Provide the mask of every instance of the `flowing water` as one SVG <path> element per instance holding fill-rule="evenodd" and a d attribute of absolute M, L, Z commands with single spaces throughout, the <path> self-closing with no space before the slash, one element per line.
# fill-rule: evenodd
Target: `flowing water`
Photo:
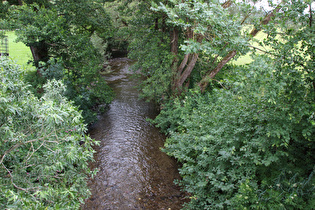
<path fill-rule="evenodd" d="M 91 198 L 87 201 L 83 209 L 119 209 L 123 210 L 134 209 L 180 209 L 185 200 L 185 196 L 173 182 L 174 180 L 180 178 L 178 172 L 176 162 L 161 151 L 165 137 L 154 127 L 147 122 L 145 118 L 154 118 L 158 112 L 155 105 L 138 99 L 138 91 L 133 87 L 137 84 L 138 80 L 130 76 L 133 74 L 129 68 L 133 61 L 126 58 L 117 58 L 110 62 L 113 72 L 106 76 L 106 79 L 115 92 L 116 98 L 111 104 L 108 111 L 104 114 L 100 116 L 99 120 L 91 129 L 90 136 L 101 142 L 99 147 L 96 148 L 95 161 L 90 168 L 98 167 L 99 171 L 97 175 L 89 184 L 92 194 Z"/>

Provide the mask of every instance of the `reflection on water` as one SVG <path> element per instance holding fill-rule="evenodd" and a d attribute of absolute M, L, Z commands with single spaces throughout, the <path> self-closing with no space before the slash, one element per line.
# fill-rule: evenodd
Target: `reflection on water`
<path fill-rule="evenodd" d="M 180 179 L 175 161 L 160 151 L 165 138 L 158 130 L 146 122 L 146 118 L 153 118 L 157 113 L 154 105 L 138 99 L 138 93 L 134 86 L 138 83 L 136 79 L 131 77 L 132 72 L 129 69 L 132 62 L 125 58 L 118 58 L 111 62 L 113 72 L 105 77 L 116 93 L 116 97 L 110 106 L 109 110 L 101 116 L 97 124 L 93 126 L 90 133 L 93 138 L 101 141 L 101 145 L 96 149 L 95 160 L 97 161 L 92 164 L 92 168 L 99 167 L 99 172 L 95 178 L 88 183 L 92 193 L 91 197 L 82 209 L 171 209 L 180 209 L 185 200 L 184 194 L 180 192 L 179 188 L 173 184 L 173 179 Z"/>

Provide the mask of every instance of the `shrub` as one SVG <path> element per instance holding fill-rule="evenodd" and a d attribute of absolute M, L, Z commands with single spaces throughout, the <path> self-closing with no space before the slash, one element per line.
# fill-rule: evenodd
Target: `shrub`
<path fill-rule="evenodd" d="M 64 68 L 63 62 L 57 59 L 51 59 L 46 63 L 43 62 L 39 63 L 39 69 L 32 71 L 28 71 L 24 77 L 24 81 L 32 85 L 31 89 L 35 96 L 40 97 L 43 95 L 43 87 L 46 82 L 53 79 L 62 80 L 66 86 L 66 90 L 64 96 L 69 100 L 73 101 L 75 106 L 82 110 L 82 115 L 85 123 L 89 125 L 97 120 L 98 106 L 101 105 L 108 105 L 112 101 L 114 94 L 112 90 L 98 72 L 98 68 L 91 66 L 81 66 L 80 69 L 85 74 L 79 74 L 75 75 Z"/>
<path fill-rule="evenodd" d="M 81 113 L 76 107 L 63 96 L 66 89 L 62 82 L 53 80 L 44 85 L 44 95 L 38 99 L 29 89 L 29 85 L 23 82 L 23 75 L 20 67 L 8 60 L 0 58 L 0 74 L 1 78 L 0 85 L 0 174 L 0 194 L 0 209 L 58 209 L 62 208 L 77 209 L 90 194 L 87 184 L 87 177 L 96 173 L 88 169 L 88 161 L 93 160 L 94 151 L 92 147 L 96 141 L 85 135 L 86 130 Z"/>
<path fill-rule="evenodd" d="M 314 204 L 315 187 L 314 182 L 314 137 L 315 133 L 314 111 L 312 86 L 308 85 L 308 81 L 300 70 L 287 69 L 282 71 L 275 71 L 269 59 L 261 57 L 249 66 L 239 68 L 230 80 L 225 80 L 225 85 L 228 89 L 214 89 L 212 93 L 201 94 L 197 92 L 191 92 L 184 99 L 168 104 L 168 111 L 162 111 L 155 121 L 162 129 L 167 128 L 170 135 L 166 142 L 164 151 L 178 160 L 183 164 L 180 173 L 183 178 L 178 183 L 191 194 L 191 202 L 186 206 L 190 209 L 251 209 L 310 209 Z M 286 74 L 285 70 L 290 70 L 290 74 Z"/>

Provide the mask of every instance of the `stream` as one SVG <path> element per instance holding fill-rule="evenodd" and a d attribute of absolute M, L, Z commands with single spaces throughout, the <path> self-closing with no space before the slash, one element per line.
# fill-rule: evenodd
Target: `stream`
<path fill-rule="evenodd" d="M 116 58 L 111 61 L 112 72 L 105 76 L 107 82 L 113 89 L 116 95 L 108 110 L 104 114 L 100 115 L 97 123 L 93 125 L 90 131 L 91 137 L 99 141 L 101 145 L 96 148 L 95 158 L 95 162 L 91 163 L 91 169 L 96 167 L 100 170 L 95 177 L 89 181 L 89 186 L 93 195 L 86 202 L 82 209 L 98 209 L 102 210 L 113 209 L 125 210 L 132 209 L 162 209 L 171 210 L 180 209 L 187 200 L 184 193 L 173 183 L 174 179 L 180 179 L 178 171 L 176 161 L 168 156 L 159 149 L 164 145 L 165 137 L 159 130 L 146 121 L 146 118 L 153 118 L 158 114 L 156 106 L 138 98 L 138 91 L 134 87 L 138 82 L 136 78 L 132 77 L 132 71 L 129 69 L 133 62 L 126 58 Z"/>

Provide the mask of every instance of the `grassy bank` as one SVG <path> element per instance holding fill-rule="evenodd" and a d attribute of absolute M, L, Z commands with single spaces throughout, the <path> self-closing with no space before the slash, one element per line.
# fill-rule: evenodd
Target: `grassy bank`
<path fill-rule="evenodd" d="M 11 58 L 17 62 L 17 64 L 21 65 L 22 66 L 32 66 L 27 64 L 29 60 L 33 59 L 32 58 L 32 55 L 29 47 L 28 47 L 24 44 L 20 42 L 16 42 L 16 38 L 17 38 L 14 32 L 15 31 L 7 31 L 6 34 L 8 36 L 9 52 L 10 58 Z"/>

